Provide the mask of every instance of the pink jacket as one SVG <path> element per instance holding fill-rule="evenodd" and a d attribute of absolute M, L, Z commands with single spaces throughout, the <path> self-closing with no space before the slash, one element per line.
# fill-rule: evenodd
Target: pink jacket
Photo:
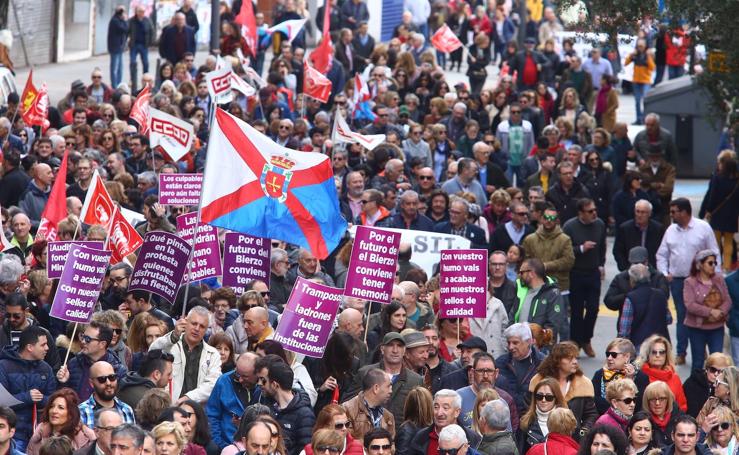
<path fill-rule="evenodd" d="M 686 309 L 686 314 L 684 324 L 688 327 L 711 330 L 723 327 L 725 323 L 732 303 L 728 293 L 728 289 L 722 276 L 715 274 L 712 278 L 712 285 L 703 284 L 697 277 L 693 276 L 687 278 L 684 283 L 684 301 Z M 712 309 L 702 303 L 704 299 L 713 285 L 719 290 L 721 297 L 721 303 L 719 309 L 725 317 L 719 322 L 706 322 L 711 310 Z"/>
<path fill-rule="evenodd" d="M 595 423 L 595 425 L 601 425 L 611 426 L 619 429 L 625 432 L 628 425 L 628 421 L 621 419 L 610 407 L 602 416 L 601 415 Z"/>
<path fill-rule="evenodd" d="M 37 427 L 32 436 L 27 447 L 26 452 L 29 455 L 38 455 L 40 447 L 45 439 L 49 438 L 52 434 L 51 426 L 47 422 L 43 422 Z M 77 432 L 71 441 L 73 450 L 78 450 L 96 440 L 96 436 L 93 430 L 82 424 L 80 431 Z"/>

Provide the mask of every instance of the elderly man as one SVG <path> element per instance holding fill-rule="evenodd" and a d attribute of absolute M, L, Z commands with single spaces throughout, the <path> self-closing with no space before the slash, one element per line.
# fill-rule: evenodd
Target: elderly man
<path fill-rule="evenodd" d="M 454 453 L 457 455 L 475 455 L 480 453 L 475 449 L 479 444 L 479 438 L 476 432 L 474 434 L 478 443 L 473 444 L 471 439 L 464 429 L 458 425 L 452 424 L 442 429 L 438 436 L 439 440 L 438 445 L 438 450 L 440 454 L 445 454 Z"/>
<path fill-rule="evenodd" d="M 400 197 L 400 209 L 397 214 L 392 217 L 392 223 L 390 227 L 401 229 L 406 229 L 424 231 L 433 231 L 433 222 L 426 216 L 419 211 L 419 194 L 412 190 L 407 190 Z"/>
<path fill-rule="evenodd" d="M 449 213 L 451 219 L 447 222 L 443 222 L 439 223 L 434 226 L 434 231 L 440 233 L 458 235 L 470 240 L 471 244 L 471 248 L 484 249 L 488 249 L 485 233 L 481 228 L 468 222 L 469 209 L 470 205 L 466 200 L 456 197 L 450 204 Z"/>
<path fill-rule="evenodd" d="M 97 438 L 94 442 L 74 452 L 74 455 L 98 455 L 102 453 L 104 455 L 111 455 L 112 453 L 110 446 L 111 440 L 112 430 L 124 424 L 121 414 L 114 408 L 99 408 L 94 413 L 94 431 Z"/>
<path fill-rule="evenodd" d="M 538 367 L 543 360 L 545 356 L 536 349 L 530 327 L 525 323 L 516 323 L 507 328 L 504 333 L 507 342 L 508 352 L 496 359 L 495 364 L 500 371 L 495 384 L 515 398 L 517 412 L 521 415 L 526 412 L 528 406 L 525 398 L 529 393 L 529 384 L 531 379 L 536 373 Z"/>
<path fill-rule="evenodd" d="M 514 432 L 518 430 L 519 423 L 519 419 L 514 399 L 504 390 L 495 386 L 499 371 L 496 367 L 493 356 L 487 352 L 479 352 L 473 356 L 470 385 L 457 390 L 462 399 L 461 413 L 460 420 L 461 424 L 468 428 L 473 429 L 473 413 L 475 402 L 480 392 L 487 389 L 494 389 L 511 410 L 509 423 L 512 427 L 505 427 Z"/>
<path fill-rule="evenodd" d="M 665 160 L 662 150 L 656 147 L 652 147 L 648 150 L 646 162 L 639 169 L 643 180 L 642 185 L 643 189 L 651 194 L 656 194 L 659 198 L 660 205 L 663 209 L 660 212 L 661 216 L 659 221 L 665 225 L 670 224 L 669 213 L 665 208 L 667 208 L 672 197 L 676 178 L 676 167 Z"/>
<path fill-rule="evenodd" d="M 447 180 L 440 188 L 449 194 L 457 194 L 461 192 L 468 192 L 473 194 L 476 198 L 476 202 L 481 208 L 486 205 L 487 201 L 486 193 L 477 177 L 480 166 L 476 161 L 470 158 L 461 158 L 458 162 L 458 167 L 457 174 L 453 179 Z"/>
<path fill-rule="evenodd" d="M 512 433 L 508 429 L 511 425 L 511 410 L 505 401 L 499 399 L 488 402 L 482 409 L 478 422 L 478 426 L 482 434 L 482 440 L 478 448 L 479 453 L 486 455 L 518 455 L 518 451 Z"/>
<path fill-rule="evenodd" d="M 672 134 L 667 130 L 660 126 L 660 118 L 658 114 L 654 113 L 648 113 L 645 118 L 645 129 L 637 134 L 634 140 L 633 146 L 635 151 L 644 159 L 648 156 L 650 149 L 659 149 L 663 154 L 664 159 L 673 166 L 676 165 L 677 153 L 677 149 Z"/>
<path fill-rule="evenodd" d="M 19 256 L 24 260 L 29 253 L 34 241 L 32 234 L 31 236 L 32 221 L 25 213 L 21 212 L 13 216 L 11 220 L 11 228 L 13 235 L 10 240 L 11 245 L 17 248 L 20 252 Z"/>
<path fill-rule="evenodd" d="M 653 334 L 657 334 L 669 339 L 668 327 L 672 322 L 671 314 L 668 308 L 668 294 L 661 290 L 650 286 L 650 272 L 648 266 L 641 264 L 634 264 L 629 269 L 628 274 L 633 288 L 626 295 L 618 324 L 618 336 L 630 340 L 638 350 L 643 341 Z M 694 359 L 694 365 L 703 365 L 702 359 Z"/>
<path fill-rule="evenodd" d="M 44 209 L 47 205 L 54 177 L 53 171 L 49 165 L 41 163 L 36 165 L 33 169 L 33 177 L 26 192 L 21 198 L 19 203 L 19 207 L 31 220 L 33 227 L 37 228 Z"/>
<path fill-rule="evenodd" d="M 406 347 L 404 358 L 404 365 L 409 369 L 424 377 L 424 383 L 429 382 L 426 380 L 429 373 L 427 364 L 428 358 L 428 353 L 430 345 L 428 340 L 421 332 L 407 328 L 403 336 Z"/>
<path fill-rule="evenodd" d="M 617 263 L 619 271 L 625 271 L 629 266 L 628 256 L 631 249 L 637 246 L 646 247 L 650 267 L 656 267 L 656 253 L 658 249 L 664 233 L 664 226 L 660 223 L 651 217 L 653 208 L 652 204 L 644 198 L 636 202 L 634 210 L 634 218 L 621 224 L 616 231 L 613 249 L 613 255 Z"/>
<path fill-rule="evenodd" d="M 513 201 L 510 205 L 511 220 L 497 226 L 492 235 L 491 244 L 491 249 L 507 252 L 511 245 L 520 245 L 526 237 L 534 232 L 534 228 L 529 224 L 529 208 L 521 202 L 517 201 Z"/>
<path fill-rule="evenodd" d="M 472 145 L 472 151 L 473 157 L 479 168 L 478 178 L 488 196 L 493 193 L 496 189 L 509 187 L 510 183 L 508 179 L 505 175 L 505 169 L 501 168 L 497 163 L 490 159 L 493 148 L 492 146 L 482 141 L 479 141 Z"/>
<path fill-rule="evenodd" d="M 186 24 L 186 17 L 184 13 L 178 12 L 173 17 L 172 24 L 165 27 L 162 31 L 159 46 L 159 52 L 161 57 L 171 62 L 179 62 L 183 59 L 186 52 L 195 54 L 196 50 L 195 34 L 195 30 Z M 144 72 L 148 71 L 145 67 Z"/>
<path fill-rule="evenodd" d="M 172 396 L 177 398 L 177 405 L 187 400 L 204 401 L 208 399 L 221 372 L 221 360 L 217 349 L 202 341 L 209 326 L 210 313 L 205 307 L 197 306 L 189 310 L 188 316 L 177 321 L 174 330 L 155 340 L 149 350 L 160 349 L 173 354 L 175 367 L 173 372 L 172 389 Z"/>
<path fill-rule="evenodd" d="M 321 280 L 326 285 L 334 287 L 335 285 L 334 280 L 326 273 L 321 270 L 320 262 L 318 260 L 310 251 L 304 248 L 300 248 L 298 255 L 298 262 L 297 266 L 288 271 L 286 275 L 287 282 L 293 284 L 297 281 L 297 277 L 299 276 L 305 279 L 316 279 Z"/>
<path fill-rule="evenodd" d="M 94 412 L 100 408 L 114 409 L 121 415 L 125 423 L 135 423 L 133 408 L 116 397 L 118 389 L 118 378 L 114 370 L 112 365 L 104 361 L 99 361 L 90 366 L 89 379 L 93 392 L 89 399 L 79 404 L 79 409 L 81 422 L 90 428 L 94 428 Z"/>
<path fill-rule="evenodd" d="M 383 428 L 390 432 L 393 437 L 395 436 L 395 421 L 391 412 L 386 407 L 392 395 L 392 378 L 384 371 L 378 368 L 369 369 L 362 382 L 362 389 L 356 396 L 342 404 L 351 425 L 350 433 L 355 440 L 362 440 L 365 434 L 375 428 Z"/>
<path fill-rule="evenodd" d="M 276 308 L 281 313 L 284 306 L 287 302 L 292 288 L 286 277 L 290 266 L 288 254 L 284 249 L 278 248 L 272 248 L 270 258 L 270 284 L 269 288 L 270 304 Z"/>
<path fill-rule="evenodd" d="M 454 142 L 457 143 L 465 132 L 465 127 L 467 123 L 467 106 L 461 102 L 456 102 L 453 107 L 451 114 L 439 123 L 447 127 L 447 137 Z"/>
<path fill-rule="evenodd" d="M 143 455 L 144 443 L 147 435 L 145 431 L 138 426 L 132 423 L 125 423 L 112 430 L 110 443 L 111 455 Z"/>
<path fill-rule="evenodd" d="M 622 312 L 622 308 L 627 294 L 631 291 L 633 284 L 631 284 L 628 269 L 616 275 L 611 282 L 604 298 L 604 302 L 607 308 L 618 312 L 620 318 Z M 649 280 L 651 288 L 661 289 L 665 294 L 669 296 L 669 285 L 664 275 L 649 263 L 649 254 L 647 248 L 640 246 L 635 246 L 629 250 L 628 257 L 628 263 L 630 266 L 636 264 L 642 264 L 648 267 L 650 275 Z M 618 328 L 618 319 L 617 321 L 617 330 Z"/>
<path fill-rule="evenodd" d="M 265 340 L 273 338 L 274 334 L 272 327 L 269 323 L 269 313 L 267 309 L 259 306 L 256 306 L 246 311 L 244 315 L 244 328 L 249 342 L 248 347 L 248 351 L 255 352 L 258 344 Z"/>
<path fill-rule="evenodd" d="M 396 422 L 402 422 L 404 405 L 407 395 L 413 388 L 423 385 L 423 380 L 421 376 L 405 367 L 403 363 L 406 347 L 404 338 L 398 332 L 389 332 L 384 336 L 380 348 L 380 362 L 364 366 L 359 371 L 352 388 L 354 392 L 359 390 L 368 371 L 374 368 L 378 368 L 394 377 L 389 409 Z M 347 391 L 348 395 L 352 395 L 351 391 Z"/>
<path fill-rule="evenodd" d="M 421 291 L 418 285 L 411 281 L 403 281 L 398 285 L 402 288 L 404 293 L 401 301 L 406 311 L 408 321 L 412 322 L 412 326 L 420 329 L 428 324 L 432 324 L 434 320 L 434 315 L 432 310 L 428 307 L 426 303 L 419 300 Z"/>
<path fill-rule="evenodd" d="M 456 423 L 461 411 L 462 400 L 457 392 L 447 389 L 441 389 L 434 395 L 433 410 L 433 423 L 428 427 L 420 429 L 413 438 L 409 450 L 409 455 L 437 455 L 440 449 L 449 449 L 462 447 L 468 442 L 473 448 L 479 445 L 481 437 L 471 429 L 459 427 Z M 451 442 L 447 439 L 442 442 L 441 433 L 449 426 L 456 427 L 457 436 L 460 440 Z"/>
<path fill-rule="evenodd" d="M 355 356 L 361 360 L 366 358 L 368 349 L 366 344 L 363 339 L 364 329 L 363 313 L 356 309 L 345 307 L 339 314 L 337 318 L 337 333 L 345 333 L 351 336 L 353 344 L 353 351 Z"/>
<path fill-rule="evenodd" d="M 235 369 L 219 377 L 214 387 L 213 392 L 208 399 L 205 409 L 209 422 L 212 439 L 219 447 L 224 448 L 230 444 L 237 429 L 235 418 L 242 416 L 246 408 L 254 403 L 258 403 L 261 395 L 261 389 L 256 387 L 258 382 L 255 367 L 258 356 L 250 351 L 238 356 Z"/>
<path fill-rule="evenodd" d="M 370 182 L 370 187 L 377 189 L 387 185 L 397 189 L 402 189 L 406 190 L 410 188 L 410 184 L 404 174 L 404 166 L 403 161 L 394 158 L 387 161 L 384 168 L 384 171 L 373 177 Z"/>
<path fill-rule="evenodd" d="M 344 193 L 340 199 L 340 208 L 342 213 L 347 221 L 351 221 L 362 212 L 362 196 L 365 189 L 364 182 L 364 178 L 360 172 L 352 171 L 346 175 L 346 188 Z"/>

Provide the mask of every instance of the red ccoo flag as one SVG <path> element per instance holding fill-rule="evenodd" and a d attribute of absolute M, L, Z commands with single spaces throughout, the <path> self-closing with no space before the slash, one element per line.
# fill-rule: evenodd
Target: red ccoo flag
<path fill-rule="evenodd" d="M 58 223 L 67 217 L 66 190 L 66 181 L 67 169 L 68 151 L 65 150 L 61 164 L 56 176 L 55 181 L 51 190 L 47 204 L 43 211 L 35 239 L 35 241 L 46 240 L 49 242 L 56 240 Z"/>
<path fill-rule="evenodd" d="M 26 113 L 29 112 L 31 107 L 39 92 L 37 88 L 33 85 L 33 70 L 31 69 L 25 86 L 21 98 L 21 108 L 20 113 L 25 121 L 23 122 L 29 123 L 26 117 Z"/>
<path fill-rule="evenodd" d="M 242 26 L 242 34 L 244 37 L 252 57 L 256 58 L 257 52 L 257 35 L 258 37 L 255 15 L 252 2 L 251 0 L 244 0 L 239 13 L 234 19 L 236 23 Z"/>
<path fill-rule="evenodd" d="M 330 35 L 330 22 L 331 0 L 325 0 L 324 5 L 324 20 L 323 24 L 322 37 L 321 41 L 314 51 L 310 55 L 310 60 L 314 68 L 323 74 L 327 74 L 331 67 L 334 50 Z"/>
<path fill-rule="evenodd" d="M 448 26 L 445 24 L 437 30 L 432 37 L 431 40 L 433 47 L 442 52 L 449 53 L 454 51 L 464 45 Z"/>
<path fill-rule="evenodd" d="M 49 127 L 48 114 L 49 101 L 48 94 L 48 90 L 45 82 L 41 87 L 31 104 L 28 110 L 23 115 L 24 122 L 29 126 L 40 126 L 44 130 Z"/>
<path fill-rule="evenodd" d="M 151 95 L 148 83 L 139 93 L 131 109 L 130 116 L 132 119 L 136 121 L 139 126 L 139 133 L 145 136 L 148 132 L 151 117 L 149 108 Z"/>
<path fill-rule="evenodd" d="M 330 96 L 332 87 L 332 82 L 321 73 L 304 62 L 304 84 L 303 91 L 304 95 L 317 99 L 326 104 Z"/>

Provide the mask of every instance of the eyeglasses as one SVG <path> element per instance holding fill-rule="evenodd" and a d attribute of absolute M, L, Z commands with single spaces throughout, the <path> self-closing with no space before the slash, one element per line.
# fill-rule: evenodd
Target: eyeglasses
<path fill-rule="evenodd" d="M 490 375 L 494 374 L 496 370 L 494 369 L 474 369 L 474 372 L 477 374 L 482 375 L 480 376 Z"/>
<path fill-rule="evenodd" d="M 648 399 L 649 404 L 650 403 L 654 403 L 665 402 L 667 401 L 667 397 L 655 397 Z"/>
<path fill-rule="evenodd" d="M 514 212 L 516 215 L 521 216 L 529 216 L 529 213 L 527 212 Z"/>
<path fill-rule="evenodd" d="M 102 76 L 93 75 L 92 78 L 93 79 L 102 79 Z"/>
<path fill-rule="evenodd" d="M 651 350 L 651 355 L 660 356 L 664 355 L 666 354 L 666 350 Z"/>
<path fill-rule="evenodd" d="M 100 376 L 96 377 L 95 379 L 98 383 L 102 385 L 106 383 L 106 382 L 110 382 L 112 383 L 117 382 L 118 379 L 116 374 L 110 374 L 112 375 Z"/>
<path fill-rule="evenodd" d="M 10 319 L 19 319 L 23 318 L 24 314 L 25 313 L 6 313 L 7 317 Z"/>
<path fill-rule="evenodd" d="M 726 430 L 727 430 L 731 427 L 731 423 L 727 422 L 723 422 L 720 424 L 716 425 L 712 427 L 711 431 Z"/>
<path fill-rule="evenodd" d="M 513 114 L 521 114 L 522 111 L 518 110 L 511 110 L 510 113 Z"/>
<path fill-rule="evenodd" d="M 421 180 L 433 180 L 434 177 L 432 176 L 419 176 L 418 179 Z"/>
<path fill-rule="evenodd" d="M 439 448 L 438 451 L 439 455 L 456 455 L 462 447 L 463 446 L 461 446 L 457 448 L 447 449 L 443 449 Z"/>
<path fill-rule="evenodd" d="M 98 338 L 94 338 L 87 335 L 83 335 L 79 338 L 85 343 L 89 343 L 93 341 L 100 341 L 100 339 Z"/>
<path fill-rule="evenodd" d="M 336 447 L 332 446 L 318 446 L 317 448 L 317 452 L 320 453 L 324 453 L 328 451 L 329 453 L 336 454 L 340 452 L 341 448 Z"/>
<path fill-rule="evenodd" d="M 349 421 L 345 422 L 337 423 L 334 424 L 334 429 L 336 430 L 351 429 L 353 426 L 351 422 Z"/>
<path fill-rule="evenodd" d="M 282 125 L 280 125 L 279 128 L 281 130 L 290 130 L 291 128 L 290 126 Z"/>
<path fill-rule="evenodd" d="M 391 444 L 382 444 L 384 445 L 376 444 L 371 444 L 370 446 L 369 444 L 369 449 L 375 451 L 383 450 L 384 451 L 389 451 L 391 448 Z"/>
<path fill-rule="evenodd" d="M 536 401 L 540 401 L 553 402 L 555 399 L 555 395 L 551 394 L 536 393 L 535 395 Z"/>
<path fill-rule="evenodd" d="M 613 351 L 612 351 L 608 351 L 605 353 L 607 358 L 611 358 L 609 357 L 616 358 L 621 353 Z"/>
<path fill-rule="evenodd" d="M 617 401 L 620 401 L 627 405 L 631 405 L 631 404 L 636 402 L 636 399 L 632 397 L 628 397 Z"/>
<path fill-rule="evenodd" d="M 129 278 L 127 277 L 129 276 L 119 276 L 115 277 L 110 277 L 110 279 L 116 283 L 121 283 Z"/>

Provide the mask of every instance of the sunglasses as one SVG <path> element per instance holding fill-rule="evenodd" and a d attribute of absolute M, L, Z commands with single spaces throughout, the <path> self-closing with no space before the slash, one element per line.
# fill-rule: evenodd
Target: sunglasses
<path fill-rule="evenodd" d="M 10 319 L 20 319 L 22 318 L 24 314 L 22 313 L 7 313 L 7 317 Z"/>
<path fill-rule="evenodd" d="M 515 212 L 516 215 L 521 216 L 529 216 L 529 213 L 527 212 Z"/>
<path fill-rule="evenodd" d="M 351 425 L 353 424 L 349 421 L 345 422 L 339 423 L 334 424 L 334 429 L 336 430 L 351 429 L 353 425 Z"/>
<path fill-rule="evenodd" d="M 666 350 L 651 350 L 651 354 L 654 355 L 661 356 L 666 354 Z"/>
<path fill-rule="evenodd" d="M 720 373 L 724 370 L 720 369 L 718 369 L 712 366 L 710 366 L 706 368 L 707 371 L 715 375 Z"/>
<path fill-rule="evenodd" d="M 110 374 L 112 375 L 100 376 L 96 377 L 95 379 L 98 383 L 102 385 L 106 383 L 107 382 L 115 383 L 118 379 L 116 374 Z"/>
<path fill-rule="evenodd" d="M 632 397 L 630 397 L 617 401 L 620 401 L 627 405 L 631 405 L 632 403 L 636 403 L 636 399 Z"/>
<path fill-rule="evenodd" d="M 546 215 L 546 214 L 542 217 L 547 221 L 548 221 L 552 222 L 557 220 L 557 215 Z"/>
<path fill-rule="evenodd" d="M 119 335 L 120 336 L 122 334 L 123 330 L 121 329 L 112 329 L 112 331 L 115 335 Z"/>
<path fill-rule="evenodd" d="M 459 451 L 461 447 L 460 448 L 444 449 L 439 448 L 437 452 L 441 455 L 456 455 Z"/>
<path fill-rule="evenodd" d="M 379 450 L 389 451 L 391 448 L 391 444 L 382 444 L 384 445 L 376 444 L 372 444 L 368 446 L 370 450 L 378 451 Z"/>
<path fill-rule="evenodd" d="M 613 351 L 612 351 L 608 351 L 605 353 L 607 358 L 616 358 L 621 353 Z"/>
<path fill-rule="evenodd" d="M 418 179 L 421 180 L 433 180 L 433 176 L 419 176 Z"/>
<path fill-rule="evenodd" d="M 717 262 L 715 261 L 706 261 L 706 264 L 709 266 L 716 266 L 717 264 Z"/>
<path fill-rule="evenodd" d="M 88 343 L 92 342 L 93 341 L 100 341 L 100 339 L 98 338 L 94 338 L 86 335 L 82 335 L 80 338 L 83 342 Z"/>
<path fill-rule="evenodd" d="M 540 401 L 553 402 L 555 399 L 555 395 L 551 394 L 536 393 L 535 395 L 536 401 Z"/>
<path fill-rule="evenodd" d="M 318 446 L 317 448 L 317 452 L 320 453 L 324 453 L 328 451 L 330 453 L 334 454 L 338 454 L 341 450 L 342 449 L 337 447 L 331 446 Z"/>
<path fill-rule="evenodd" d="M 714 431 L 718 431 L 719 429 L 723 430 L 727 430 L 731 427 L 731 423 L 727 422 L 721 422 L 723 423 L 713 426 L 711 430 Z"/>

